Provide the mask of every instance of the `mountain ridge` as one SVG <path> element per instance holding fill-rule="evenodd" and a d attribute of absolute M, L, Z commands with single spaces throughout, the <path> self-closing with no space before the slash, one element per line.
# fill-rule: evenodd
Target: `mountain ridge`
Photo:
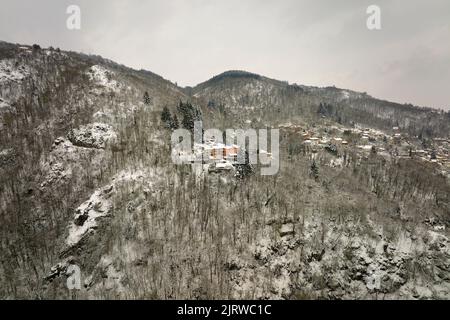
<path fill-rule="evenodd" d="M 92 54 L 87 54 L 82 52 L 72 51 L 63 51 L 86 59 L 87 60 L 93 62 L 96 60 L 102 61 L 102 62 L 115 68 L 128 70 L 159 78 L 175 86 L 182 91 L 191 90 L 195 91 L 211 83 L 222 79 L 243 78 L 263 79 L 275 83 L 296 87 L 320 90 L 335 90 L 353 92 L 353 93 L 366 95 L 371 98 L 384 102 L 393 104 L 421 109 L 425 109 L 429 111 L 445 111 L 444 109 L 417 105 L 411 102 L 400 103 L 391 101 L 381 97 L 374 97 L 366 92 L 362 92 L 347 88 L 342 88 L 334 86 L 315 86 L 304 84 L 290 83 L 287 81 L 268 77 L 260 74 L 245 70 L 233 69 L 226 70 L 216 75 L 193 86 L 179 86 L 169 80 L 164 78 L 164 76 L 157 74 L 150 70 L 144 69 L 137 69 L 126 66 L 126 65 L 117 63 L 100 55 Z M 26 46 L 31 47 L 31 45 L 9 43 L 0 39 L 0 44 L 15 47 Z"/>

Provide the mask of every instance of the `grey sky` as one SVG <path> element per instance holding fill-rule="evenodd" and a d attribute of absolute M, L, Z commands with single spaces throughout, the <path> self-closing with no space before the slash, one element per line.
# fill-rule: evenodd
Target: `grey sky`
<path fill-rule="evenodd" d="M 409 102 L 419 105 L 450 109 L 450 2 L 446 0 L 350 0 L 346 1 L 290 0 L 154 0 L 150 1 L 88 0 L 8 0 L 0 0 L 0 39 L 5 41 L 59 47 L 65 49 L 97 54 L 132 67 L 148 69 L 180 85 L 194 85 L 228 69 L 242 69 L 293 83 L 322 86 L 334 85 L 338 87 L 367 92 L 373 96 L 399 102 Z M 81 31 L 66 30 L 66 9 L 69 4 L 80 5 L 82 16 Z M 381 7 L 382 29 L 377 32 L 366 29 L 366 9 L 371 3 Z"/>

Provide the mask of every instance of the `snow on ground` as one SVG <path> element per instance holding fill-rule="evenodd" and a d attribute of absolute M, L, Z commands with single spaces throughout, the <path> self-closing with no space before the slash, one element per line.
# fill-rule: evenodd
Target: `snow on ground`
<path fill-rule="evenodd" d="M 50 186 L 54 184 L 59 181 L 67 179 L 72 176 L 72 172 L 71 168 L 66 166 L 62 163 L 61 162 L 57 162 L 49 165 L 48 173 L 43 182 L 42 182 L 40 186 L 41 188 L 45 188 L 46 186 Z"/>
<path fill-rule="evenodd" d="M 0 151 L 0 157 L 5 157 L 10 155 L 11 153 L 12 155 L 13 149 L 11 148 L 7 149 L 4 149 Z"/>
<path fill-rule="evenodd" d="M 112 193 L 114 187 L 113 185 L 109 185 L 94 192 L 91 197 L 77 208 L 74 219 L 69 228 L 69 234 L 66 240 L 67 245 L 72 246 L 76 245 L 84 236 L 92 232 L 96 229 L 98 224 L 97 219 L 106 216 L 111 212 L 112 204 L 109 199 Z"/>
<path fill-rule="evenodd" d="M 93 119 L 98 122 L 112 122 L 114 118 L 114 115 L 113 115 L 111 110 L 109 109 L 104 110 L 106 111 L 98 111 L 93 114 Z"/>
<path fill-rule="evenodd" d="M 344 163 L 344 159 L 341 157 L 340 157 L 336 159 L 331 159 L 329 165 L 329 166 L 333 168 L 338 167 L 342 167 Z"/>
<path fill-rule="evenodd" d="M 357 147 L 360 149 L 368 151 L 369 150 L 371 150 L 373 146 L 371 145 L 358 145 Z"/>
<path fill-rule="evenodd" d="M 110 71 L 103 67 L 98 65 L 94 65 L 89 69 L 87 74 L 90 79 L 90 80 L 94 81 L 99 85 L 115 91 L 119 88 L 119 86 L 118 82 L 112 79 L 113 74 L 114 73 Z"/>
<path fill-rule="evenodd" d="M 68 139 L 75 145 L 84 147 L 101 149 L 105 148 L 107 142 L 111 142 L 115 140 L 117 136 L 112 127 L 106 124 L 98 122 L 78 127 L 78 129 L 72 129 L 68 135 Z"/>
<path fill-rule="evenodd" d="M 23 80 L 28 74 L 29 76 L 29 71 L 26 67 L 22 65 L 16 66 L 14 61 L 6 59 L 7 60 L 1 60 L 0 63 L 0 83 L 12 81 L 15 82 L 19 82 Z"/>
<path fill-rule="evenodd" d="M 0 110 L 5 109 L 9 109 L 11 107 L 4 99 L 0 98 Z"/>
<path fill-rule="evenodd" d="M 139 169 L 137 170 L 124 170 L 120 172 L 112 179 L 112 183 L 95 191 L 88 200 L 84 202 L 76 209 L 74 218 L 69 227 L 69 234 L 66 240 L 66 244 L 71 247 L 75 246 L 84 237 L 95 230 L 98 225 L 98 219 L 100 218 L 109 216 L 113 208 L 112 201 L 111 199 L 115 191 L 122 183 L 139 181 L 150 185 L 156 180 L 155 172 L 151 171 L 144 171 Z"/>
<path fill-rule="evenodd" d="M 344 90 L 342 90 L 341 95 L 341 100 L 349 99 L 350 97 L 350 93 L 348 91 Z"/>
<path fill-rule="evenodd" d="M 148 177 L 148 174 L 141 170 L 132 171 L 128 170 L 123 170 L 112 179 L 116 182 L 122 182 L 137 181 L 141 181 L 145 178 Z"/>
<path fill-rule="evenodd" d="M 110 290 L 114 289 L 118 292 L 125 292 L 125 289 L 120 281 L 124 278 L 124 274 L 119 270 L 118 271 L 115 265 L 114 266 L 114 261 L 113 257 L 109 256 L 103 256 L 96 267 L 106 271 L 105 277 L 102 283 L 103 289 Z"/>
<path fill-rule="evenodd" d="M 73 177 L 72 173 L 81 170 L 86 170 L 85 166 L 87 162 L 93 175 L 97 174 L 102 166 L 102 161 L 104 153 L 103 149 L 91 148 L 83 147 L 74 145 L 71 141 L 63 137 L 58 137 L 54 142 L 48 156 L 44 157 L 39 161 L 44 173 L 43 180 L 41 184 L 41 188 L 48 187 L 52 188 L 57 187 L 59 183 Z"/>

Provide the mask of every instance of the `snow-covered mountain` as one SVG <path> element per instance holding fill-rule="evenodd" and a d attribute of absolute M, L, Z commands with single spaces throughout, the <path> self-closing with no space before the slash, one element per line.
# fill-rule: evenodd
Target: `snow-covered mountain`
<path fill-rule="evenodd" d="M 155 298 L 159 299 L 242 298 L 275 299 L 328 298 L 348 299 L 371 298 L 450 298 L 450 184 L 432 162 L 352 150 L 358 144 L 356 134 L 346 132 L 358 125 L 378 128 L 370 132 L 388 135 L 394 125 L 406 134 L 423 136 L 423 140 L 449 136 L 449 114 L 377 100 L 365 94 L 337 88 L 318 88 L 294 85 L 242 71 L 226 72 L 193 88 L 181 88 L 149 71 L 131 69 L 100 57 L 35 46 L 23 46 L 0 42 L 0 298 L 46 298 L 55 299 L 76 298 Z M 264 177 L 254 174 L 240 180 L 229 174 L 195 175 L 189 166 L 176 166 L 171 159 L 171 132 L 161 118 L 163 108 L 182 119 L 183 110 L 181 102 L 188 101 L 198 108 L 206 127 L 282 127 L 280 171 L 276 176 Z M 348 134 L 349 145 L 320 148 L 305 147 L 302 136 L 318 133 L 331 139 L 333 134 Z M 82 288 L 71 293 L 66 286 L 69 265 L 79 266 Z"/>
<path fill-rule="evenodd" d="M 373 98 L 367 94 L 334 87 L 327 87 L 321 88 L 287 83 L 244 71 L 227 71 L 207 81 L 196 86 L 190 90 L 194 97 L 201 98 L 211 105 L 224 105 L 230 111 L 243 116 L 255 116 L 272 121 L 285 121 L 297 117 L 314 120 L 318 113 L 340 123 L 349 125 L 356 123 L 388 130 L 396 126 L 413 135 L 441 136 L 446 137 L 450 135 L 450 112 L 439 111 L 429 108 L 422 108 L 407 104 L 403 105 Z M 323 109 L 319 110 L 320 103 L 324 105 Z"/>

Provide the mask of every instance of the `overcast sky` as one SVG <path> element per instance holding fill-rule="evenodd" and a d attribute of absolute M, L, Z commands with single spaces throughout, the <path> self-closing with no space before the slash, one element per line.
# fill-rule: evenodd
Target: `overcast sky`
<path fill-rule="evenodd" d="M 273 78 L 299 84 L 325 86 L 331 85 L 366 92 L 376 97 L 403 103 L 408 102 L 418 105 L 450 109 L 450 0 L 344 0 L 340 1 L 300 0 L 140 0 L 68 0 L 0 0 L 0 40 L 28 44 L 37 43 L 45 47 L 50 46 L 100 55 L 128 66 L 150 70 L 182 86 L 192 86 L 226 70 L 235 69 L 247 70 Z M 71 3 L 81 7 L 81 30 L 68 30 L 66 9 Z M 381 7 L 381 30 L 368 30 L 366 9 L 371 3 Z"/>

